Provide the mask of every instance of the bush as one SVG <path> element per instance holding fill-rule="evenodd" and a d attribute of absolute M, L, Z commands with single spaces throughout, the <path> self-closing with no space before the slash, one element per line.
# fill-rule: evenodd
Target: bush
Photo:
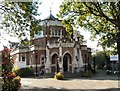
<path fill-rule="evenodd" d="M 17 75 L 13 72 L 11 72 L 8 77 L 7 79 L 3 78 L 2 81 L 2 91 L 17 91 L 21 86 L 21 82 L 20 84 L 21 78 L 19 76 L 15 76 Z M 8 81 L 5 81 L 6 79 Z"/>
<path fill-rule="evenodd" d="M 7 48 L 5 48 L 2 52 L 2 77 L 3 77 L 1 82 L 2 86 L 2 90 L 0 91 L 17 91 L 21 86 L 20 79 L 21 81 L 20 77 L 15 74 L 16 73 L 12 71 L 13 66 L 14 62 L 14 61 L 10 54 L 10 50 Z"/>
<path fill-rule="evenodd" d="M 34 74 L 34 72 L 32 68 L 28 67 L 25 68 L 15 69 L 12 70 L 19 76 L 24 77 L 33 76 Z"/>
<path fill-rule="evenodd" d="M 60 80 L 64 79 L 64 76 L 62 72 L 57 72 L 59 73 L 55 74 L 54 78 Z"/>
<path fill-rule="evenodd" d="M 91 68 L 91 72 L 94 74 L 96 74 L 96 70 L 92 69 Z"/>
<path fill-rule="evenodd" d="M 16 88 L 21 86 L 21 82 L 20 84 L 21 78 L 19 76 L 15 77 L 12 81 L 14 83 L 14 87 L 16 90 Z"/>
<path fill-rule="evenodd" d="M 87 78 L 92 76 L 93 75 L 91 71 L 87 71 L 82 73 L 82 77 L 86 77 Z"/>

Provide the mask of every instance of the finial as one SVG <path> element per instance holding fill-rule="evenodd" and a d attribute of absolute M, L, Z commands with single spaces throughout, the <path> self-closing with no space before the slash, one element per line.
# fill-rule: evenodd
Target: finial
<path fill-rule="evenodd" d="M 50 16 L 52 13 L 51 7 L 50 6 Z"/>
<path fill-rule="evenodd" d="M 52 8 L 51 8 L 53 4 L 53 3 L 52 1 L 50 8 L 50 16 L 52 13 Z"/>

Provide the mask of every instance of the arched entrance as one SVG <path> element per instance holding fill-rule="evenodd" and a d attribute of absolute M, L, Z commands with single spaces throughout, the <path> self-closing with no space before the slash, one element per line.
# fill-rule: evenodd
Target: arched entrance
<path fill-rule="evenodd" d="M 58 55 L 56 54 L 54 54 L 51 59 L 51 71 L 53 72 L 57 72 L 59 70 L 58 65 Z"/>
<path fill-rule="evenodd" d="M 68 53 L 66 53 L 63 58 L 63 69 L 64 73 L 66 71 L 71 71 L 71 63 L 72 65 L 71 55 Z"/>

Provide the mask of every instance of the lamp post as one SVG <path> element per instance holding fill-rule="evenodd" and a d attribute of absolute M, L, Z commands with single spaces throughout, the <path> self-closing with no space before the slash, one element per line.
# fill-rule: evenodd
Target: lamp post
<path fill-rule="evenodd" d="M 56 70 L 57 74 L 59 71 L 59 58 L 57 58 Z"/>
<path fill-rule="evenodd" d="M 95 57 L 94 55 L 93 61 L 93 65 L 94 71 L 96 71 L 95 66 L 96 62 L 95 64 Z"/>
<path fill-rule="evenodd" d="M 35 54 L 36 62 L 36 76 L 38 76 L 38 74 L 37 63 L 38 56 L 36 52 Z"/>
<path fill-rule="evenodd" d="M 88 63 L 87 61 L 88 67 L 88 71 L 90 71 L 90 68 L 89 57 L 86 59 L 88 59 Z"/>
<path fill-rule="evenodd" d="M 85 53 L 85 74 L 87 69 L 86 68 L 86 61 L 87 55 Z"/>
<path fill-rule="evenodd" d="M 96 54 L 97 50 L 94 50 L 92 54 L 93 56 L 93 67 L 95 73 L 96 71 Z"/>
<path fill-rule="evenodd" d="M 86 76 L 87 69 L 86 66 L 87 54 L 85 54 L 85 78 Z"/>

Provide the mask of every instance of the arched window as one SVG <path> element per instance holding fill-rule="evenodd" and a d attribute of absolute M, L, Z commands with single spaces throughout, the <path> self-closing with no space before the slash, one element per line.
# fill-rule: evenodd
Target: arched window
<path fill-rule="evenodd" d="M 54 35 L 54 30 L 52 29 L 50 29 L 50 34 L 51 36 Z"/>
<path fill-rule="evenodd" d="M 58 32 L 59 37 L 61 32 L 59 29 Z"/>
<path fill-rule="evenodd" d="M 41 63 L 44 64 L 44 57 L 41 57 Z"/>
<path fill-rule="evenodd" d="M 43 65 L 45 61 L 45 59 L 44 55 L 41 55 L 40 60 L 40 64 L 42 64 Z"/>
<path fill-rule="evenodd" d="M 57 36 L 58 35 L 57 30 L 58 32 L 57 28 L 54 32 L 55 32 L 55 36 Z"/>
<path fill-rule="evenodd" d="M 61 34 L 61 30 L 59 29 L 50 29 L 50 35 L 56 37 L 60 36 Z"/>
<path fill-rule="evenodd" d="M 25 60 L 25 56 L 21 56 L 21 62 L 24 62 Z"/>

